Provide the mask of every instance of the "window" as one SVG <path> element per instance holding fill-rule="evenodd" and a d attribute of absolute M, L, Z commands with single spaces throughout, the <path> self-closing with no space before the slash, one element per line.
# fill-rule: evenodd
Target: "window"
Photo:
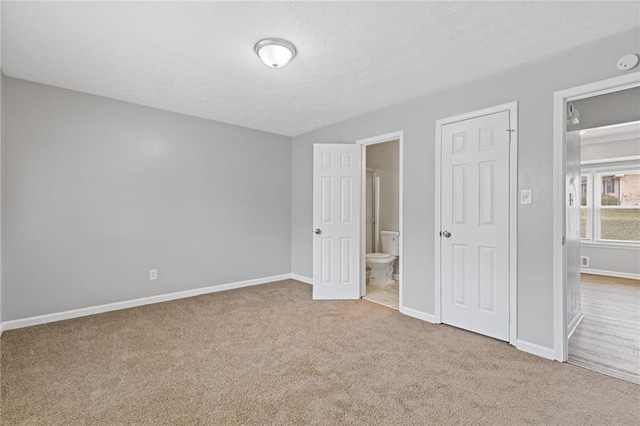
<path fill-rule="evenodd" d="M 603 187 L 602 193 L 605 194 L 614 194 L 615 192 L 614 188 L 615 188 L 613 177 L 609 176 L 607 176 L 602 178 L 602 189 Z"/>
<path fill-rule="evenodd" d="M 581 239 L 590 239 L 591 237 L 590 227 L 591 219 L 591 211 L 590 207 L 591 203 L 591 197 L 588 190 L 590 187 L 590 174 L 583 174 L 581 177 L 581 199 L 580 216 L 581 220 L 580 227 Z"/>
<path fill-rule="evenodd" d="M 608 243 L 640 243 L 640 168 L 626 168 L 607 166 L 595 166 L 590 168 L 583 168 L 584 173 L 581 177 L 581 238 L 585 241 Z"/>

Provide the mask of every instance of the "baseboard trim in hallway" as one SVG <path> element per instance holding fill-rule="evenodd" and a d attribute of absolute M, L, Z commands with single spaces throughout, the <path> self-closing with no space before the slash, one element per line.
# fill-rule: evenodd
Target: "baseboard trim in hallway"
<path fill-rule="evenodd" d="M 0 326 L 1 332 L 9 330 L 55 322 L 75 318 L 141 306 L 213 293 L 223 291 L 258 285 L 289 279 L 294 279 L 301 281 L 300 279 L 292 276 L 294 274 L 283 274 L 278 275 L 218 285 L 171 293 L 106 304 L 54 313 L 19 319 L 2 322 Z"/>

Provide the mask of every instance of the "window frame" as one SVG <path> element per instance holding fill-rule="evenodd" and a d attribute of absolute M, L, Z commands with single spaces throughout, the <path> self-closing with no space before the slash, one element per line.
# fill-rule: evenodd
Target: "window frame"
<path fill-rule="evenodd" d="M 615 184 L 613 179 L 606 179 L 606 180 L 602 177 L 606 174 L 607 175 L 611 174 L 605 172 L 603 173 L 599 173 L 599 177 L 598 180 L 602 182 L 602 194 L 608 195 L 610 194 L 614 194 L 615 192 Z M 608 191 L 607 188 L 610 184 L 611 188 L 611 191 Z"/>
<path fill-rule="evenodd" d="M 590 162 L 587 164 L 581 164 L 581 181 L 583 176 L 587 176 L 587 238 L 581 238 L 581 243 L 590 246 L 636 248 L 640 249 L 640 241 L 619 240 L 605 239 L 601 238 L 601 212 L 603 207 L 601 204 L 601 195 L 604 191 L 602 176 L 607 175 L 625 173 L 640 173 L 640 161 L 634 160 L 609 162 L 605 161 L 597 163 Z M 616 206 L 615 209 L 640 209 L 640 207 L 630 206 Z M 603 206 L 608 209 L 614 206 Z"/>
<path fill-rule="evenodd" d="M 593 232 L 593 222 L 592 218 L 593 214 L 593 209 L 592 202 L 593 204 L 592 189 L 592 180 L 593 172 L 585 172 L 581 170 L 581 174 L 580 177 L 581 181 L 580 186 L 580 212 L 584 209 L 586 210 L 586 235 L 583 239 L 581 236 L 581 242 L 588 242 L 592 240 Z M 582 207 L 582 178 L 586 176 L 586 205 Z"/>

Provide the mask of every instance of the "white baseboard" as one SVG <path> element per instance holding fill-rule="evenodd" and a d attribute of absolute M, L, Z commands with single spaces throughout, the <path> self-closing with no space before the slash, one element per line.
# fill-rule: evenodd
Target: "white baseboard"
<path fill-rule="evenodd" d="M 2 323 L 1 327 L 3 331 L 43 324 L 118 310 L 185 298 L 228 290 L 258 285 L 289 279 L 291 278 L 291 274 L 280 275 L 249 280 L 195 289 L 148 297 L 78 309 L 8 321 Z"/>
<path fill-rule="evenodd" d="M 516 339 L 516 348 L 519 350 L 551 360 L 555 360 L 555 353 L 554 349 L 542 346 L 531 342 L 525 341 L 521 339 Z"/>
<path fill-rule="evenodd" d="M 581 310 L 580 310 L 572 320 L 568 326 L 568 329 L 567 340 L 569 340 L 573 334 L 584 317 L 584 316 Z"/>
<path fill-rule="evenodd" d="M 431 323 L 437 323 L 434 315 L 426 313 L 413 309 L 405 307 L 400 307 L 399 311 L 403 314 L 415 318 Z"/>
<path fill-rule="evenodd" d="M 629 273 L 613 271 L 602 270 L 585 268 L 581 268 L 581 273 L 596 275 L 608 276 L 613 277 L 633 279 L 640 280 L 640 274 Z"/>
<path fill-rule="evenodd" d="M 311 278 L 307 277 L 292 273 L 291 275 L 290 273 L 290 278 L 307 284 L 313 285 L 313 278 Z"/>

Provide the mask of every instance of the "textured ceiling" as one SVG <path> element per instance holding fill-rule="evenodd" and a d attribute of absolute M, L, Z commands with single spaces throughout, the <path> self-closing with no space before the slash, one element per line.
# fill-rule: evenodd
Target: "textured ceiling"
<path fill-rule="evenodd" d="M 460 84 L 639 25 L 640 2 L 539 3 L 427 2 L 264 2 L 252 3 L 230 2 L 202 3 L 172 2 L 2 2 L 2 67 L 6 75 L 275 133 L 292 136 L 418 96 Z M 298 49 L 298 56 L 285 68 L 276 71 L 265 67 L 252 50 L 254 43 L 265 36 L 289 39 Z"/>

